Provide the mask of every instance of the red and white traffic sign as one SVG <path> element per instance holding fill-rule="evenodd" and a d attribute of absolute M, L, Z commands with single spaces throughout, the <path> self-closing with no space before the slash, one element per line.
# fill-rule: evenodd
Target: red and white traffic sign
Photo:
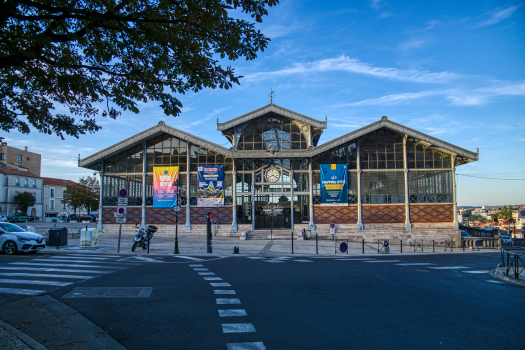
<path fill-rule="evenodd" d="M 117 217 L 126 217 L 127 213 L 127 207 L 125 206 L 117 206 L 117 211 L 116 213 Z"/>
<path fill-rule="evenodd" d="M 120 206 L 127 206 L 128 202 L 128 197 L 127 199 L 128 191 L 125 189 L 120 189 L 119 191 L 119 195 L 117 205 Z"/>

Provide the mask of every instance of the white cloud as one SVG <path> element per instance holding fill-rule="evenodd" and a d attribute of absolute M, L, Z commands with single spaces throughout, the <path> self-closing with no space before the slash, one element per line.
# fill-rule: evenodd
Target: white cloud
<path fill-rule="evenodd" d="M 425 40 L 419 39 L 414 39 L 416 40 L 411 40 L 403 44 L 401 47 L 405 50 L 416 49 L 425 46 L 427 42 Z"/>
<path fill-rule="evenodd" d="M 373 0 L 371 5 L 372 7 L 373 8 L 377 10 L 379 9 L 379 3 L 382 1 L 380 0 Z"/>
<path fill-rule="evenodd" d="M 303 63 L 297 63 L 288 68 L 271 72 L 261 72 L 253 74 L 247 74 L 244 79 L 252 81 L 284 76 L 294 76 L 327 72 L 342 72 L 366 75 L 393 80 L 405 81 L 421 83 L 447 83 L 461 76 L 455 73 L 445 72 L 431 73 L 433 72 L 410 69 L 403 69 L 379 67 L 375 67 L 369 64 L 361 62 L 357 59 L 343 55 L 336 58 L 323 59 L 311 62 Z"/>
<path fill-rule="evenodd" d="M 522 6 L 522 4 L 514 6 L 513 6 L 503 10 L 496 12 L 492 13 L 489 18 L 477 23 L 473 28 L 477 28 L 492 25 L 497 23 L 504 19 L 508 18 Z"/>
<path fill-rule="evenodd" d="M 374 105 L 393 105 L 406 104 L 414 100 L 423 98 L 439 94 L 443 94 L 443 91 L 420 91 L 422 92 L 411 93 L 407 93 L 393 94 L 384 96 L 377 98 L 371 98 L 356 102 L 338 105 L 338 107 L 345 106 L 351 106 Z"/>

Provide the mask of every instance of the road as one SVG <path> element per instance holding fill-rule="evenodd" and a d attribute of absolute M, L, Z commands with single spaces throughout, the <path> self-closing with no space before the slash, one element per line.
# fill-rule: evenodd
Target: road
<path fill-rule="evenodd" d="M 241 343 L 254 349 L 392 349 L 407 348 L 430 349 L 507 349 L 521 348 L 525 317 L 524 288 L 491 278 L 487 272 L 499 263 L 500 253 L 403 256 L 315 257 L 196 257 L 150 256 L 147 261 L 130 256 L 103 256 L 92 254 L 49 254 L 32 256 L 0 257 L 0 287 L 5 289 L 0 296 L 0 303 L 26 297 L 5 292 L 6 288 L 30 290 L 41 290 L 75 309 L 102 328 L 127 349 L 228 349 L 241 349 Z M 139 298 L 62 298 L 76 287 L 152 287 L 151 296 Z M 68 281 L 68 285 L 35 285 L 12 282 L 19 279 L 39 281 Z M 78 279 L 54 277 L 42 278 L 37 274 L 70 275 Z M 34 267 L 72 271 L 27 270 Z M 8 275 L 12 273 L 29 273 L 35 276 Z M 93 277 L 86 280 L 80 276 Z"/>

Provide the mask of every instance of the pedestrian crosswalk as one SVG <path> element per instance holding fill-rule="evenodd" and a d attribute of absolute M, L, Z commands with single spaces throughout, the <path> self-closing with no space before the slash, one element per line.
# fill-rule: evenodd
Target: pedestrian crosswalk
<path fill-rule="evenodd" d="M 110 274 L 143 263 L 138 261 L 134 262 L 130 261 L 118 261 L 122 257 L 114 255 L 101 255 L 67 254 L 65 255 L 52 255 L 39 258 L 37 256 L 29 261 L 18 261 L 0 264 L 0 299 L 2 294 L 33 295 L 38 295 L 46 293 L 58 287 L 63 287 L 95 278 L 106 274 Z"/>

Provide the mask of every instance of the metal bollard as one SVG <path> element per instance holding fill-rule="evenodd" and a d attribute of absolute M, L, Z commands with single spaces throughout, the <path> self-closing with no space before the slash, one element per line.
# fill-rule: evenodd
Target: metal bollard
<path fill-rule="evenodd" d="M 377 251 L 378 249 L 378 255 L 380 251 L 379 244 L 379 239 L 377 240 L 378 246 Z"/>
<path fill-rule="evenodd" d="M 61 232 L 57 231 L 56 240 L 56 250 L 60 249 L 59 248 L 60 234 L 60 233 Z"/>
<path fill-rule="evenodd" d="M 401 239 L 400 241 L 400 246 L 401 248 L 400 253 L 404 252 L 403 251 L 403 244 Z"/>
<path fill-rule="evenodd" d="M 316 254 L 318 254 L 318 235 L 316 232 Z"/>
<path fill-rule="evenodd" d="M 293 239 L 294 238 L 293 235 L 293 230 L 291 230 L 291 251 L 292 249 L 291 253 L 294 254 Z"/>
<path fill-rule="evenodd" d="M 433 251 L 435 254 L 435 240 L 433 240 Z"/>
<path fill-rule="evenodd" d="M 362 239 L 362 254 L 365 254 L 365 241 L 366 240 Z"/>

